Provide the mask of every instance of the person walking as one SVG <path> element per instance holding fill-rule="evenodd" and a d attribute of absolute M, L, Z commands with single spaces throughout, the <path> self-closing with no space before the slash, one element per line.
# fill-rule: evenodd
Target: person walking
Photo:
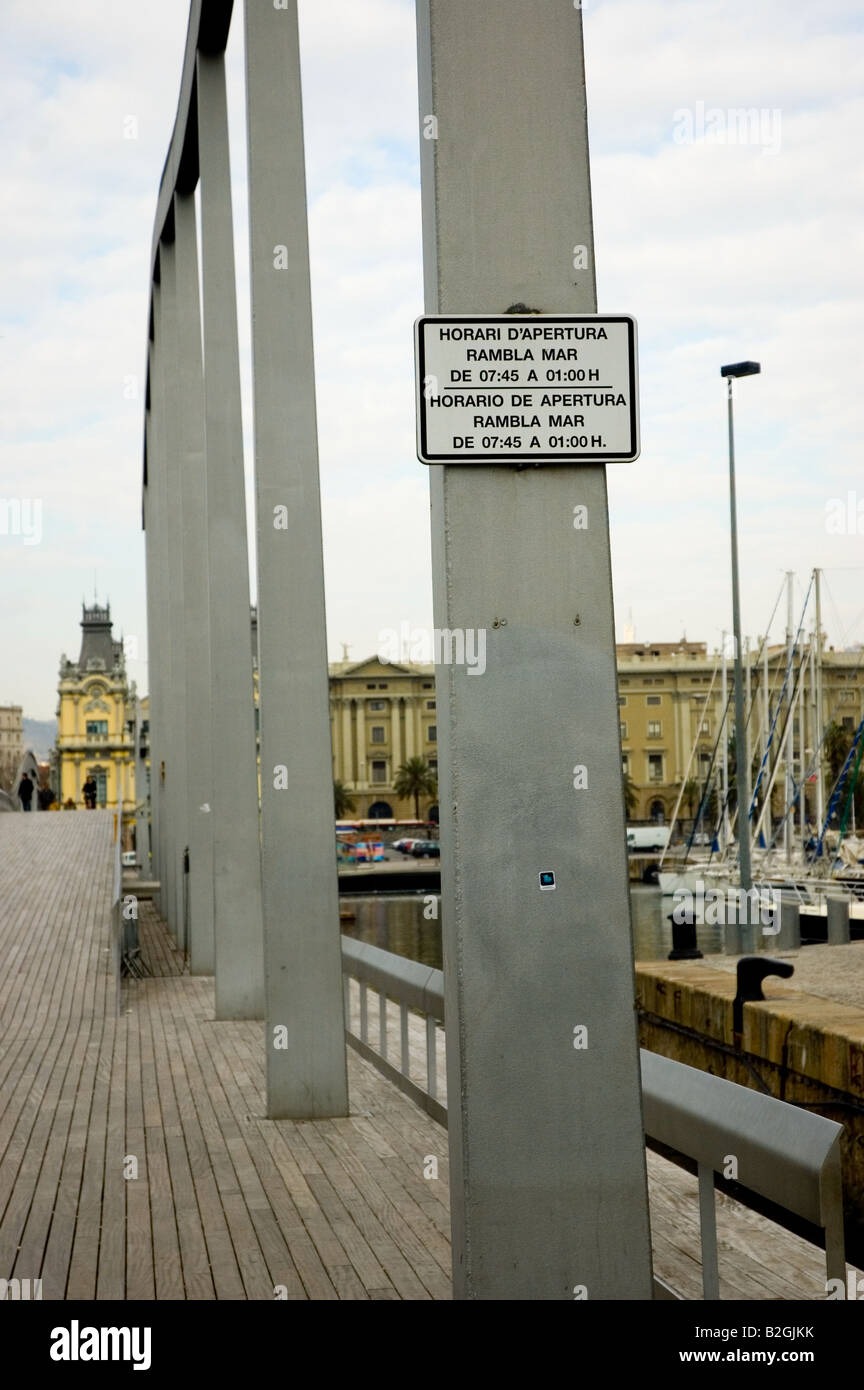
<path fill-rule="evenodd" d="M 96 802 L 97 785 L 93 777 L 89 775 L 82 788 L 86 809 L 95 809 Z"/>
<path fill-rule="evenodd" d="M 32 800 L 34 792 L 34 784 L 31 779 L 29 774 L 25 772 L 18 787 L 18 794 L 24 812 L 31 812 Z"/>

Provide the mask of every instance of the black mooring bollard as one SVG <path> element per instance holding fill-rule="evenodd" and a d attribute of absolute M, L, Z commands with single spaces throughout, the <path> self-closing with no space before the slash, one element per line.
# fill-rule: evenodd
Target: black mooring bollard
<path fill-rule="evenodd" d="M 673 948 L 668 955 L 668 960 L 702 959 L 703 954 L 697 947 L 696 927 L 692 909 L 684 922 L 676 921 L 674 912 L 668 915 L 668 919 L 672 924 L 672 934 Z"/>

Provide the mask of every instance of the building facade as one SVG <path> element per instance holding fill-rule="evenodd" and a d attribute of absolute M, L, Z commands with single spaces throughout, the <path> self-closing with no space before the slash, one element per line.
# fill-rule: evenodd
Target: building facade
<path fill-rule="evenodd" d="M 413 798 L 397 798 L 393 784 L 400 765 L 412 758 L 423 757 L 437 777 L 437 722 L 434 666 L 388 663 L 373 657 L 357 662 L 346 661 L 329 664 L 331 732 L 334 780 L 342 782 L 354 803 L 353 817 L 411 819 L 416 815 Z M 438 820 L 437 796 L 420 797 L 420 819 Z"/>
<path fill-rule="evenodd" d="M 729 711 L 725 730 L 721 732 L 724 712 L 722 655 L 708 653 L 706 643 L 619 644 L 617 650 L 622 767 L 629 777 L 635 800 L 628 819 L 670 821 L 683 784 L 694 784 L 678 815 L 693 816 L 717 746 L 715 775 L 721 759 L 723 742 L 733 734 L 733 661 L 727 658 L 726 700 Z M 749 668 L 748 735 L 752 761 L 761 753 L 776 712 L 787 669 L 786 645 L 772 646 L 760 654 L 758 641 L 745 654 L 745 671 Z M 829 648 L 822 653 L 822 725 L 834 721 L 847 733 L 855 729 L 861 719 L 864 688 L 864 654 L 859 650 L 839 651 Z M 794 764 L 800 768 L 802 746 L 805 770 L 814 761 L 820 740 L 816 733 L 816 663 L 806 645 L 793 664 L 798 677 L 793 726 Z M 785 703 L 772 742 L 772 758 L 780 746 Z M 774 791 L 774 810 L 782 813 L 783 779 Z"/>
<path fill-rule="evenodd" d="M 13 785 L 24 753 L 23 740 L 22 707 L 15 705 L 0 706 L 0 788 L 13 793 L 16 789 Z"/>
<path fill-rule="evenodd" d="M 83 785 L 89 778 L 96 782 L 96 806 L 121 810 L 124 848 L 129 846 L 135 811 L 135 686 L 128 683 L 122 642 L 114 640 L 109 605 L 83 606 L 81 647 L 77 662 L 61 656 L 58 690 L 57 774 L 59 803 L 62 809 L 85 808 Z"/>

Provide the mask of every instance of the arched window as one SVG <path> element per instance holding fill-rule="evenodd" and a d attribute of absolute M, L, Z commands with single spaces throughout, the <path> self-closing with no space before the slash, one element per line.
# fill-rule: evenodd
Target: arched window
<path fill-rule="evenodd" d="M 653 823 L 663 824 L 665 819 L 665 810 L 663 802 L 659 800 L 655 800 L 651 802 L 650 813 L 650 818 Z"/>
<path fill-rule="evenodd" d="M 393 811 L 391 806 L 385 801 L 376 801 L 369 807 L 368 814 L 368 819 L 388 819 L 393 818 Z"/>

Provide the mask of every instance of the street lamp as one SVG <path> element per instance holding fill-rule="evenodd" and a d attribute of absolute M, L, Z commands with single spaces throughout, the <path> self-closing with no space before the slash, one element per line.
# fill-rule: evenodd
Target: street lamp
<path fill-rule="evenodd" d="M 739 587 L 733 419 L 733 378 L 759 374 L 762 368 L 758 362 L 746 361 L 721 367 L 721 376 L 727 378 L 731 537 L 732 584 L 734 646 L 734 679 L 736 738 L 736 766 L 740 886 L 748 894 L 752 886 L 749 828 L 749 769 L 747 765 Z"/>

